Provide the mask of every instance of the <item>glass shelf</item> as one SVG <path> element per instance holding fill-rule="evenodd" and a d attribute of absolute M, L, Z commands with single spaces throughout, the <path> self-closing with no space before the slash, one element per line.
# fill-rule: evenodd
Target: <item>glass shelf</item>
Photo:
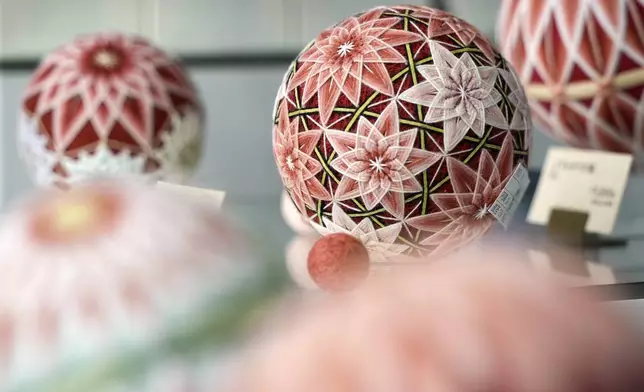
<path fill-rule="evenodd" d="M 288 274 L 284 253 L 289 242 L 295 238 L 295 234 L 286 225 L 281 217 L 279 195 L 255 201 L 242 201 L 228 198 L 223 207 L 224 212 L 241 228 L 250 235 L 249 243 L 254 247 L 260 258 L 273 260 L 278 259 L 285 260 L 280 264 L 284 274 Z M 626 246 L 585 250 L 585 260 L 602 267 L 602 269 L 611 271 L 613 277 L 609 283 L 601 282 L 592 286 L 583 286 L 582 288 L 600 291 L 600 295 L 606 295 L 607 300 L 644 299 L 644 259 L 640 257 L 644 252 L 644 236 L 640 239 L 631 239 Z M 538 179 L 539 172 L 531 172 L 531 185 L 507 231 L 499 225 L 480 241 L 484 246 L 494 246 L 499 243 L 507 244 L 524 249 L 528 252 L 533 251 L 546 253 L 551 244 L 548 239 L 546 228 L 529 224 L 525 222 L 529 207 Z"/>

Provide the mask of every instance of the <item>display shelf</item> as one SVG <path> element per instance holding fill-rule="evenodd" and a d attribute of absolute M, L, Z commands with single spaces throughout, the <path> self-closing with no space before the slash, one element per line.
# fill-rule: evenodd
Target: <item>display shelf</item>
<path fill-rule="evenodd" d="M 285 224 L 280 214 L 279 204 L 280 198 L 277 196 L 259 199 L 228 198 L 223 209 L 236 223 L 250 234 L 254 245 L 268 257 L 284 257 L 283 250 L 295 235 Z M 605 269 L 611 269 L 614 280 L 610 283 L 584 284 L 574 289 L 592 291 L 602 299 L 608 301 L 620 301 L 644 299 L 644 260 L 638 259 L 625 260 L 629 247 L 644 246 L 644 241 L 635 241 L 624 247 L 610 248 L 609 253 L 612 257 L 606 257 L 606 252 L 595 249 L 584 250 L 585 260 L 595 263 Z M 549 241 L 546 227 L 532 225 L 524 222 L 526 217 L 539 175 L 539 172 L 530 172 L 531 185 L 508 230 L 503 229 L 499 224 L 494 230 L 481 240 L 486 246 L 509 245 L 515 248 L 522 248 L 527 252 L 531 250 L 544 251 L 553 244 Z M 285 266 L 283 273 L 288 273 Z"/>

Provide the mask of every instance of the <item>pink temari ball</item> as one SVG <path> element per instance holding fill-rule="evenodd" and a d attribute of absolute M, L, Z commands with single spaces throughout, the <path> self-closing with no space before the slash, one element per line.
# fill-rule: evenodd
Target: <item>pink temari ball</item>
<path fill-rule="evenodd" d="M 205 306 L 216 304 L 213 299 L 253 268 L 242 247 L 242 238 L 226 224 L 214 209 L 167 192 L 139 184 L 105 182 L 83 184 L 66 191 L 55 189 L 39 193 L 6 215 L 0 227 L 0 378 L 0 389 L 4 390 L 70 365 L 71 361 L 80 361 L 85 365 L 114 351 L 146 347 L 176 328 L 182 328 L 202 316 Z"/>
<path fill-rule="evenodd" d="M 488 210 L 498 197 L 517 165 L 527 163 L 531 138 L 531 120 L 524 91 L 512 68 L 495 50 L 486 38 L 470 24 L 445 12 L 425 7 L 398 6 L 377 8 L 351 17 L 325 30 L 298 55 L 286 74 L 277 97 L 274 116 L 273 150 L 281 178 L 294 204 L 321 234 L 345 232 L 361 239 L 376 262 L 403 254 L 431 253 L 438 254 L 451 251 L 484 234 L 495 222 Z"/>
<path fill-rule="evenodd" d="M 60 47 L 44 59 L 34 74 L 26 89 L 21 107 L 19 131 L 19 148 L 33 180 L 37 185 L 66 187 L 70 184 L 96 177 L 117 176 L 148 176 L 154 179 L 187 180 L 195 170 L 200 159 L 203 134 L 202 125 L 202 111 L 195 88 L 178 62 L 142 38 L 110 33 L 84 36 Z"/>
<path fill-rule="evenodd" d="M 644 373 L 640 370 L 644 357 L 644 339 L 634 326 L 594 300 L 517 265 L 516 260 L 503 259 L 503 255 L 495 254 L 484 263 L 466 259 L 458 263 L 434 263 L 435 270 L 413 267 L 403 269 L 368 283 L 359 290 L 347 294 L 313 298 L 284 315 L 283 327 L 270 330 L 254 341 L 247 355 L 229 372 L 230 378 L 220 390 L 226 392 L 270 392 L 323 391 L 335 392 L 410 391 L 476 392 L 487 391 L 539 392 L 544 391 L 641 391 L 644 387 Z"/>
<path fill-rule="evenodd" d="M 497 33 L 502 52 L 515 67 L 531 101 L 532 111 L 542 130 L 557 139 L 575 147 L 630 153 L 635 154 L 641 166 L 644 149 L 644 108 L 641 104 L 644 90 L 644 4 L 639 0 L 586 0 L 572 1 L 504 0 L 501 7 Z"/>

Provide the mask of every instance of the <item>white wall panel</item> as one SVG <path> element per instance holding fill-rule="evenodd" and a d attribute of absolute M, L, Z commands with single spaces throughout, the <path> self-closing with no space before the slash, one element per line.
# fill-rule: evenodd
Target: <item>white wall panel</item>
<path fill-rule="evenodd" d="M 448 8 L 448 10 L 457 16 L 471 23 L 484 33 L 493 38 L 497 16 L 500 6 L 501 0 L 480 0 L 476 1 L 470 0 L 450 0 L 445 2 Z"/>
<path fill-rule="evenodd" d="M 414 4 L 424 5 L 428 3 L 427 1 L 417 0 L 411 0 L 403 2 L 394 0 L 327 0 L 323 1 L 319 0 L 292 0 L 292 1 L 301 3 L 300 7 L 290 7 L 293 12 L 299 11 L 300 15 L 293 15 L 292 18 L 300 18 L 302 27 L 301 37 L 301 41 L 304 45 L 309 42 L 325 29 L 356 13 L 365 11 L 376 6 L 385 5 Z"/>
<path fill-rule="evenodd" d="M 241 51 L 245 52 L 250 50 L 267 51 L 297 46 L 297 42 L 285 27 L 284 5 L 282 0 L 152 0 L 143 0 L 151 4 L 155 19 L 152 31 L 146 31 L 146 35 L 154 37 L 160 45 L 169 50 L 185 53 L 196 53 L 226 51 Z"/>
<path fill-rule="evenodd" d="M 137 0 L 3 0 L 0 16 L 0 27 L 1 55 L 6 58 L 15 57 L 40 57 L 65 42 L 70 40 L 79 34 L 110 30 L 139 33 L 141 25 L 141 9 Z"/>
<path fill-rule="evenodd" d="M 195 184 L 227 191 L 229 197 L 238 200 L 254 200 L 279 195 L 282 189 L 282 184 L 277 171 L 272 151 L 272 114 L 274 99 L 287 67 L 274 67 L 247 69 L 219 69 L 215 70 L 197 69 L 190 72 L 202 94 L 207 116 L 206 123 L 207 138 L 204 159 L 195 179 Z"/>

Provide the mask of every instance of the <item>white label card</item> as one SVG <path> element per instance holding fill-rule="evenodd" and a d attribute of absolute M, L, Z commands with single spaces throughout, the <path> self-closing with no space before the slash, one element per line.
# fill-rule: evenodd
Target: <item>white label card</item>
<path fill-rule="evenodd" d="M 207 189 L 195 187 L 174 184 L 163 182 L 157 182 L 157 187 L 167 190 L 195 197 L 214 206 L 216 209 L 220 209 L 225 198 L 226 193 L 223 191 Z"/>
<path fill-rule="evenodd" d="M 519 164 L 516 168 L 511 177 L 497 199 L 492 205 L 488 211 L 501 223 L 503 227 L 507 229 L 512 217 L 516 211 L 530 183 L 529 175 L 528 171 L 523 164 Z"/>
<path fill-rule="evenodd" d="M 550 219 L 551 211 L 556 208 L 589 213 L 586 225 L 586 231 L 591 233 L 610 234 L 613 230 L 628 178 L 633 159 L 631 154 L 625 154 L 583 150 L 561 147 L 551 147 L 547 154 L 539 181 L 528 216 L 528 222 L 541 225 L 546 225 Z"/>

